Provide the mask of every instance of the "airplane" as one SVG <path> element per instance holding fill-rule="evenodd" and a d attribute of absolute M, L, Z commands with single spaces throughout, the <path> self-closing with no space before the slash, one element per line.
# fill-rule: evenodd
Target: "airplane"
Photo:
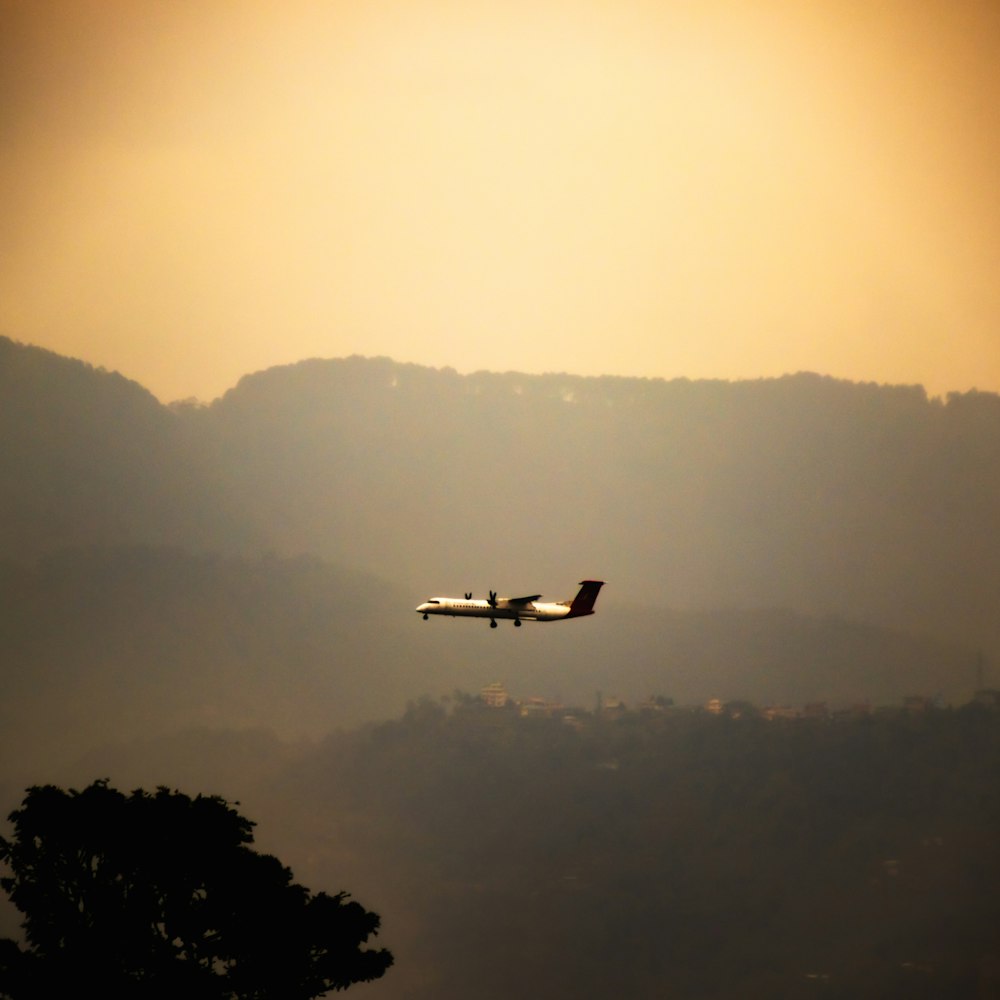
<path fill-rule="evenodd" d="M 497 619 L 513 619 L 515 626 L 520 627 L 523 620 L 538 621 L 552 621 L 594 614 L 594 605 L 604 581 L 594 580 L 583 580 L 575 599 L 559 602 L 538 602 L 540 594 L 513 598 L 498 598 L 496 592 L 491 590 L 487 600 L 473 600 L 471 592 L 465 594 L 464 598 L 434 597 L 419 605 L 415 610 L 426 620 L 432 615 L 464 616 L 490 618 L 490 628 L 497 628 Z"/>

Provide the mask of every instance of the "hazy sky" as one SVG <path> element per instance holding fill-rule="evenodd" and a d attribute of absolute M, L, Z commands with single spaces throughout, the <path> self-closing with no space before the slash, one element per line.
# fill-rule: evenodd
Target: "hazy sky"
<path fill-rule="evenodd" d="M 807 369 L 858 380 L 925 384 L 930 392 L 1000 388 L 1000 8 L 996 0 L 353 0 L 0 0 L 0 333 L 122 371 L 165 399 L 217 396 L 246 372 L 311 356 L 376 355 L 454 368 L 739 378 Z"/>

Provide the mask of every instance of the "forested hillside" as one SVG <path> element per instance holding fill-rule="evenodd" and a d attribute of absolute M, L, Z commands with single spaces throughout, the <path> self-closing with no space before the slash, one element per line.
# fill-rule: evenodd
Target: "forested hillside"
<path fill-rule="evenodd" d="M 920 631 L 1000 654 L 1000 397 L 976 393 L 929 401 L 920 388 L 852 384 L 809 375 L 736 383 L 482 374 L 465 376 L 379 360 L 311 361 L 250 376 L 212 406 L 185 413 L 214 454 L 209 464 L 227 481 L 226 497 L 243 502 L 254 535 L 267 535 L 279 551 L 310 551 L 436 592 L 567 588 L 587 574 L 611 581 L 605 597 L 688 609 L 784 607 Z"/>
<path fill-rule="evenodd" d="M 930 401 L 920 388 L 852 384 L 810 375 L 737 383 L 455 373 L 377 359 L 313 360 L 252 375 L 212 405 L 163 407 L 132 382 L 41 351 L 2 341 L 0 436 L 8 462 L 0 497 L 5 534 L 1 554 L 23 560 L 70 543 L 167 543 L 202 551 L 315 555 L 404 585 L 419 599 L 431 592 L 541 591 L 557 598 L 585 575 L 608 579 L 607 602 L 630 601 L 677 609 L 784 608 L 924 633 L 1000 655 L 1000 397 L 979 392 Z"/>
<path fill-rule="evenodd" d="M 974 681 L 974 663 L 962 649 L 880 629 L 786 613 L 684 613 L 651 608 L 624 610 L 567 625 L 541 625 L 495 634 L 482 622 L 420 621 L 403 588 L 311 558 L 243 557 L 187 553 L 180 549 L 125 546 L 66 550 L 48 555 L 32 568 L 0 565 L 4 697 L 0 703 L 0 779 L 58 772 L 58 768 L 109 741 L 172 733 L 190 727 L 267 729 L 287 740 L 321 738 L 333 729 L 394 716 L 412 699 L 504 681 L 518 692 L 589 708 L 601 692 L 632 705 L 654 693 L 698 705 L 710 697 L 757 699 L 762 703 L 899 704 L 908 694 L 927 693 L 946 701 L 965 698 Z"/>
<path fill-rule="evenodd" d="M 7 596 L 0 612 L 0 633 L 4 641 L 4 697 L 0 703 L 0 777 L 67 762 L 105 741 L 171 732 L 191 726 L 227 728 L 267 727 L 287 738 L 321 735 L 352 720 L 377 718 L 396 708 L 396 693 L 407 656 L 400 626 L 374 618 L 378 599 L 398 605 L 403 596 L 357 574 L 342 574 L 316 559 L 240 558 L 189 554 L 177 549 L 122 547 L 70 550 L 46 556 L 36 569 L 14 570 L 0 566 L 0 587 Z M 436 687 L 433 670 L 426 680 Z"/>
<path fill-rule="evenodd" d="M 739 719 L 668 707 L 606 716 L 585 712 L 523 717 L 515 705 L 490 709 L 461 694 L 448 706 L 424 699 L 392 721 L 330 736 L 316 748 L 282 748 L 263 736 L 143 742 L 90 759 L 83 781 L 97 768 L 124 784 L 180 776 L 239 799 L 258 823 L 257 843 L 281 853 L 307 885 L 349 888 L 383 914 L 381 941 L 397 956 L 391 975 L 367 990 L 373 997 L 419 1000 L 451 995 L 487 1000 L 524 993 L 554 998 L 784 998 L 987 997 L 1000 988 L 997 831 L 1000 827 L 1000 717 L 994 709 L 964 708 L 766 722 L 744 705 Z M 249 780 L 247 760 L 261 780 Z"/>

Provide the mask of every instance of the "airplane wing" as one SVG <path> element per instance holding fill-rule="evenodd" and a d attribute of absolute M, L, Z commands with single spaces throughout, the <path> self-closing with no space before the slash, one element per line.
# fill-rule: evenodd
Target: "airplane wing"
<path fill-rule="evenodd" d="M 506 598 L 506 603 L 509 605 L 525 605 L 538 599 L 542 594 L 537 594 L 523 597 L 511 598 Z"/>

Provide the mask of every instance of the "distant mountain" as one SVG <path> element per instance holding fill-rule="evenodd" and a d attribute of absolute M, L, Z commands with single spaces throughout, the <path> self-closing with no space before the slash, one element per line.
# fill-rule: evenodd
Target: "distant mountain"
<path fill-rule="evenodd" d="M 234 517 L 199 453 L 198 442 L 186 437 L 181 421 L 142 387 L 120 375 L 0 337 L 0 455 L 4 456 L 0 481 L 0 557 L 27 560 L 69 545 L 140 543 L 187 545 L 202 548 L 228 548 L 249 542 L 239 519 Z"/>
<path fill-rule="evenodd" d="M 585 575 L 606 578 L 606 604 L 624 600 L 688 609 L 784 607 L 924 632 L 1000 654 L 1000 396 L 978 392 L 930 401 L 921 388 L 855 384 L 807 374 L 750 382 L 727 383 L 481 373 L 467 376 L 374 358 L 303 362 L 250 376 L 210 407 L 186 412 L 231 505 L 242 503 L 250 535 L 266 537 L 279 553 L 310 552 L 433 592 L 541 590 L 556 597 Z"/>
<path fill-rule="evenodd" d="M 192 725 L 263 726 L 291 737 L 392 714 L 410 699 L 503 680 L 512 692 L 592 705 L 598 691 L 632 700 L 656 692 L 684 701 L 744 697 L 757 702 L 896 700 L 910 693 L 966 697 L 982 664 L 988 684 L 1000 649 L 1000 397 L 978 392 L 929 401 L 920 388 L 859 385 L 811 375 L 738 383 L 458 373 L 376 359 L 311 360 L 251 375 L 210 406 L 163 406 L 137 384 L 79 362 L 0 338 L 0 562 L 5 599 L 0 617 L 8 746 L 46 731 L 49 751 Z M 557 600 L 590 575 L 608 580 L 595 617 L 577 622 L 492 631 L 475 622 L 421 621 L 411 609 L 434 593 L 538 592 Z"/>
<path fill-rule="evenodd" d="M 164 548 L 106 547 L 70 550 L 47 556 L 35 567 L 0 566 L 0 630 L 4 696 L 0 703 L 0 780 L 14 773 L 47 774 L 103 745 L 160 737 L 186 729 L 271 731 L 286 740 L 317 739 L 336 729 L 390 717 L 421 697 L 473 692 L 499 679 L 515 698 L 537 697 L 592 709 L 599 693 L 635 704 L 652 693 L 672 697 L 680 704 L 700 704 L 708 698 L 800 705 L 808 702 L 898 704 L 908 694 L 940 695 L 943 701 L 966 701 L 974 683 L 974 657 L 959 647 L 867 626 L 782 612 L 682 612 L 614 607 L 581 621 L 491 630 L 484 621 L 421 620 L 412 610 L 414 598 L 402 588 L 307 557 L 225 557 Z"/>
<path fill-rule="evenodd" d="M 0 762 L 22 766 L 27 759 L 54 765 L 104 742 L 156 736 L 189 727 L 270 729 L 288 738 L 321 735 L 349 722 L 379 717 L 406 704 L 397 700 L 399 674 L 408 667 L 397 614 L 376 615 L 379 607 L 399 608 L 406 600 L 397 592 L 357 573 L 345 574 L 315 559 L 239 558 L 147 547 L 105 547 L 67 550 L 43 558 L 34 569 L 0 565 L 0 590 L 7 596 L 0 610 L 4 696 L 0 704 Z"/>

